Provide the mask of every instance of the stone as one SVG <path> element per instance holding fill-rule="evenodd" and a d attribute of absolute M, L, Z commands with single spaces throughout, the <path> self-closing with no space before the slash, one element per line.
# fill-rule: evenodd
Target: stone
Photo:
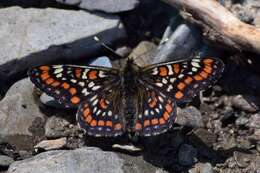
<path fill-rule="evenodd" d="M 254 114 L 250 116 L 248 126 L 252 128 L 260 129 L 260 113 L 255 113 L 257 114 Z"/>
<path fill-rule="evenodd" d="M 189 173 L 214 173 L 214 171 L 212 165 L 209 163 L 199 163 L 195 164 L 194 168 L 193 168 L 189 170 Z"/>
<path fill-rule="evenodd" d="M 59 45 L 97 34 L 97 33 L 117 27 L 120 22 L 118 16 L 112 15 L 97 15 L 83 11 L 75 11 L 50 8 L 44 9 L 35 9 L 31 8 L 25 9 L 18 7 L 2 8 L 0 14 L 0 44 L 2 45 L 0 48 L 0 64 L 18 58 L 23 57 L 31 53 L 47 49 L 50 45 Z"/>
<path fill-rule="evenodd" d="M 148 173 L 159 173 L 157 172 L 165 173 L 165 172 L 144 161 L 141 157 L 135 157 L 123 154 L 117 154 L 113 152 L 103 151 L 97 148 L 91 147 L 84 147 L 79 149 L 71 150 L 56 150 L 44 152 L 37 155 L 31 158 L 20 161 L 17 161 L 11 164 L 7 172 L 8 173 L 31 173 L 35 172 L 40 173 L 84 173 L 88 172 L 93 173 L 98 173 L 102 172 L 111 173 L 119 173 L 130 172 L 137 173 L 141 172 Z"/>
<path fill-rule="evenodd" d="M 182 144 L 184 145 L 181 145 L 178 155 L 179 163 L 184 166 L 189 166 L 195 163 L 197 158 L 197 149 L 192 146 L 187 144 Z"/>
<path fill-rule="evenodd" d="M 40 142 L 35 146 L 34 147 L 36 150 L 41 149 L 45 150 L 46 151 L 52 150 L 61 149 L 66 146 L 67 140 L 64 136 L 63 138 L 61 138 L 53 140 L 44 140 Z"/>
<path fill-rule="evenodd" d="M 125 1 L 117 0 L 57 0 L 55 1 L 60 2 L 69 5 L 78 5 L 80 8 L 85 9 L 91 11 L 101 11 L 109 13 L 115 13 L 127 11 L 131 10 L 137 7 L 139 3 L 139 0 L 129 0 Z"/>
<path fill-rule="evenodd" d="M 28 150 L 33 148 L 34 144 L 44 136 L 44 129 L 45 117 L 40 111 L 38 105 L 34 104 L 34 99 L 32 93 L 33 89 L 33 85 L 27 78 L 16 83 L 11 88 L 8 92 L 6 96 L 0 103 L 0 143 L 5 142 L 15 146 L 17 149 L 21 149 Z"/>
<path fill-rule="evenodd" d="M 45 135 L 47 138 L 51 138 L 51 139 L 64 137 L 71 136 L 77 136 L 79 133 L 80 129 L 77 125 L 73 125 L 65 119 L 63 117 L 57 116 L 53 116 L 49 118 L 48 118 L 45 125 Z"/>
<path fill-rule="evenodd" d="M 247 167 L 250 163 L 251 160 L 253 160 L 253 158 L 251 154 L 242 153 L 242 152 L 235 151 L 234 154 L 234 158 L 236 162 L 239 167 L 243 168 Z"/>
<path fill-rule="evenodd" d="M 34 66 L 45 64 L 53 64 L 58 62 L 75 63 L 75 60 L 81 61 L 84 56 L 87 63 L 91 58 L 100 56 L 104 54 L 104 50 L 100 43 L 94 40 L 94 36 L 98 36 L 100 40 L 112 46 L 114 46 L 119 40 L 123 41 L 126 37 L 126 33 L 120 19 L 117 15 L 89 13 L 82 10 L 66 10 L 51 8 L 40 9 L 30 8 L 25 9 L 18 7 L 1 8 L 0 15 L 0 95 L 5 95 L 9 87 L 18 80 L 24 78 L 28 69 Z"/>
<path fill-rule="evenodd" d="M 189 106 L 183 109 L 177 109 L 177 117 L 175 122 L 180 125 L 192 127 L 204 127 L 203 119 L 200 112 L 196 107 L 192 106 Z"/>
<path fill-rule="evenodd" d="M 14 162 L 13 158 L 3 155 L 0 155 L 0 171 L 2 166 L 2 168 L 8 168 L 10 164 Z"/>
<path fill-rule="evenodd" d="M 253 96 L 244 95 L 246 96 L 241 95 L 237 95 L 237 96 L 232 97 L 231 102 L 232 106 L 236 108 L 244 111 L 253 113 L 258 111 L 259 109 L 259 99 Z"/>

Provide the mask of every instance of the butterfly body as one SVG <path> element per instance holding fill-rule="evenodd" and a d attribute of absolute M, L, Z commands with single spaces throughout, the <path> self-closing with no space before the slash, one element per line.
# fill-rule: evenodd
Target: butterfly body
<path fill-rule="evenodd" d="M 132 59 L 128 59 L 126 65 L 122 70 L 118 69 L 94 66 L 55 65 L 48 65 L 36 67 L 29 70 L 29 75 L 32 81 L 36 86 L 55 98 L 62 104 L 68 107 L 78 106 L 77 119 L 79 124 L 89 135 L 98 136 L 116 136 L 121 135 L 126 132 L 130 132 L 142 136 L 148 136 L 161 134 L 171 127 L 176 116 L 176 102 L 180 102 L 195 96 L 198 92 L 207 88 L 208 86 L 213 84 L 220 75 L 223 70 L 224 66 L 220 60 L 213 58 L 194 59 L 156 64 L 145 67 L 138 66 Z"/>

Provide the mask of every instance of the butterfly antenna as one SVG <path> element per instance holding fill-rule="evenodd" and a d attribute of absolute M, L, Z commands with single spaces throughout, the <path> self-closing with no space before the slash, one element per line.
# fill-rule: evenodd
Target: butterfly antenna
<path fill-rule="evenodd" d="M 123 58 L 122 56 L 117 53 L 111 48 L 103 42 L 96 36 L 94 36 L 94 40 L 100 43 L 102 46 L 103 47 L 107 50 L 108 50 L 108 51 L 111 55 L 112 57 L 120 59 Z"/>

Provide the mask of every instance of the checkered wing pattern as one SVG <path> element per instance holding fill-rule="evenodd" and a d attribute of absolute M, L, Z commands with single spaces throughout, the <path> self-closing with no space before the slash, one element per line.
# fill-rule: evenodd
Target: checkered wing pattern
<path fill-rule="evenodd" d="M 44 66 L 34 67 L 28 72 L 32 82 L 40 89 L 52 96 L 60 103 L 68 107 L 72 107 L 79 106 L 77 117 L 78 122 L 81 127 L 84 128 L 89 135 L 98 136 L 116 136 L 122 134 L 124 129 L 123 119 L 122 106 L 120 106 L 121 100 L 121 96 L 119 71 L 115 69 L 91 66 L 56 65 L 52 65 L 48 66 Z"/>
<path fill-rule="evenodd" d="M 89 66 L 60 65 L 51 65 L 49 66 L 45 65 L 43 66 L 35 67 L 29 70 L 28 74 L 31 80 L 37 87 L 45 92 L 49 95 L 54 97 L 58 102 L 68 107 L 73 107 L 77 106 L 84 100 L 94 94 L 106 90 L 115 85 L 119 79 L 118 72 L 114 69 L 112 70 L 108 68 Z"/>
<path fill-rule="evenodd" d="M 173 99 L 167 96 L 161 92 L 153 89 L 148 85 L 142 86 L 141 84 L 141 86 L 138 90 L 138 103 L 136 118 L 133 128 L 135 133 L 142 136 L 148 136 L 161 134 L 171 127 L 173 123 L 176 116 L 176 104 Z"/>
<path fill-rule="evenodd" d="M 170 62 L 158 64 L 146 67 L 143 71 L 143 75 L 140 79 L 141 83 L 152 85 L 154 89 L 162 92 L 167 95 L 171 96 L 172 98 L 178 102 L 185 101 L 195 96 L 199 91 L 204 90 L 211 85 L 218 79 L 224 68 L 224 64 L 221 60 L 213 58 L 195 58 L 193 59 L 175 62 Z"/>

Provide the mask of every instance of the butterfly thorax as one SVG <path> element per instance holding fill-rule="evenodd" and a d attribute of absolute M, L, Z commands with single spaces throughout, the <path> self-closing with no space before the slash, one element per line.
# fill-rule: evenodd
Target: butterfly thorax
<path fill-rule="evenodd" d="M 122 80 L 123 96 L 124 110 L 125 114 L 124 115 L 127 123 L 126 126 L 130 128 L 130 130 L 133 125 L 134 117 L 136 111 L 135 108 L 136 107 L 135 104 L 134 96 L 136 93 L 138 89 L 137 82 L 139 70 L 140 67 L 136 65 L 132 59 L 128 59 L 123 71 L 122 76 Z"/>

